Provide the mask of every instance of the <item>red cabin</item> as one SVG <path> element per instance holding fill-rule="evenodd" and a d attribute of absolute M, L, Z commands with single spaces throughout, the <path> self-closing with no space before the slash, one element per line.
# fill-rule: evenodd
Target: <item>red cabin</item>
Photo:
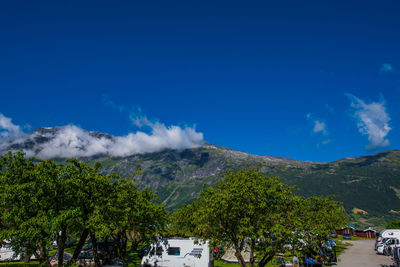
<path fill-rule="evenodd" d="M 375 238 L 376 236 L 376 231 L 372 229 L 367 229 L 363 230 L 361 229 L 357 229 L 356 231 L 355 229 L 356 236 L 360 237 L 369 238 Z"/>
<path fill-rule="evenodd" d="M 347 228 L 341 228 L 343 229 L 336 230 L 337 235 L 350 234 L 352 237 L 354 234 L 354 228 L 350 227 L 345 227 Z"/>

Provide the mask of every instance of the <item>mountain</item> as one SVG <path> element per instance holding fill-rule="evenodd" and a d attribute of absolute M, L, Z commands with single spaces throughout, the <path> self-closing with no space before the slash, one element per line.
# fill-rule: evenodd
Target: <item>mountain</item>
<path fill-rule="evenodd" d="M 148 187 L 155 191 L 168 209 L 172 210 L 183 204 L 191 201 L 197 197 L 203 186 L 213 186 L 217 180 L 221 179 L 221 174 L 228 170 L 235 170 L 248 166 L 258 168 L 269 176 L 280 176 L 285 183 L 298 186 L 296 194 L 307 196 L 314 195 L 326 195 L 337 194 L 336 199 L 343 201 L 345 207 L 352 218 L 359 226 L 384 225 L 387 220 L 400 219 L 400 150 L 392 150 L 355 158 L 347 158 L 332 162 L 321 163 L 301 161 L 279 157 L 253 155 L 214 145 L 205 142 L 202 146 L 180 150 L 168 149 L 158 152 L 138 154 L 121 157 L 117 157 L 106 154 L 97 154 L 79 158 L 84 161 L 91 162 L 98 161 L 102 163 L 102 170 L 106 173 L 115 172 L 123 176 L 130 176 L 134 170 L 140 167 L 143 172 L 137 177 L 139 188 Z M 29 154 L 40 155 L 41 151 L 61 132 L 60 128 L 41 128 L 23 137 L 13 140 L 3 141 L 0 145 L 0 154 L 10 150 L 28 149 Z M 112 141 L 113 136 L 97 132 L 85 133 L 95 139 L 105 138 Z M 85 150 L 85 146 L 81 142 L 78 149 Z"/>

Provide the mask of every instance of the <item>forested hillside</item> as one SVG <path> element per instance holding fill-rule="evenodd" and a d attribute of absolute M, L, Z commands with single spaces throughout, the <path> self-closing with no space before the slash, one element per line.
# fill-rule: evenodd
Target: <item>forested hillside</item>
<path fill-rule="evenodd" d="M 228 170 L 237 170 L 246 166 L 256 167 L 269 176 L 280 176 L 284 182 L 298 187 L 297 194 L 307 196 L 336 194 L 338 200 L 343 201 L 347 211 L 360 226 L 369 225 L 383 225 L 385 221 L 393 219 L 400 219 L 400 150 L 393 150 L 356 158 L 349 158 L 327 163 L 304 162 L 280 157 L 264 156 L 257 156 L 206 143 L 198 148 L 179 150 L 166 150 L 154 153 L 140 154 L 124 157 L 114 157 L 107 155 L 97 155 L 80 159 L 87 162 L 101 161 L 102 165 L 102 171 L 106 173 L 115 172 L 123 176 L 130 176 L 137 168 L 141 168 L 141 174 L 137 177 L 139 188 L 147 187 L 153 189 L 168 209 L 172 210 L 195 199 L 203 186 L 212 186 L 220 178 L 222 173 Z M 2 154 L 9 150 L 28 149 L 31 153 L 37 153 L 52 140 L 52 136 L 57 134 L 58 128 L 40 128 L 24 139 L 7 144 L 1 144 Z M 113 136 L 96 132 L 87 132 L 94 138 L 105 138 L 112 140 Z"/>

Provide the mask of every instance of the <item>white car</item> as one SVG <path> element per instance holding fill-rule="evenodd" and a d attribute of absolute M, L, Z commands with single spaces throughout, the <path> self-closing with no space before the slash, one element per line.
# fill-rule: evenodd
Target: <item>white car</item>
<path fill-rule="evenodd" d="M 392 248 L 400 245 L 399 239 L 395 238 L 389 238 L 383 243 L 378 245 L 377 248 L 377 252 L 378 254 L 391 255 Z"/>

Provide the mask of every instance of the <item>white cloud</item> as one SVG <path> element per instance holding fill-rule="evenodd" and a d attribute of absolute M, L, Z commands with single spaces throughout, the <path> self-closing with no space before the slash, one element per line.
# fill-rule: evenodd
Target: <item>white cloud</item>
<path fill-rule="evenodd" d="M 70 125 L 51 129 L 51 127 L 45 131 L 37 131 L 29 135 L 14 139 L 13 144 L 23 143 L 29 139 L 35 143 L 34 149 L 25 151 L 28 156 L 34 156 L 43 159 L 59 157 L 63 158 L 74 157 L 84 157 L 102 154 L 113 156 L 128 156 L 136 154 L 148 153 L 161 151 L 165 149 L 183 149 L 197 147 L 203 145 L 203 134 L 196 131 L 194 127 L 167 126 L 159 122 L 153 123 L 147 120 L 142 120 L 142 124 L 146 124 L 150 129 L 149 133 L 139 131 L 123 136 L 119 136 L 99 135 L 93 132 L 89 132 L 74 125 Z M 36 142 L 37 139 L 48 140 L 44 142 Z M 12 129 L 19 129 L 15 124 Z"/>
<path fill-rule="evenodd" d="M 325 135 L 327 135 L 328 134 L 327 129 L 326 123 L 322 121 L 316 120 L 314 120 L 314 125 L 313 132 L 316 133 L 321 133 Z"/>
<path fill-rule="evenodd" d="M 314 116 L 312 113 L 308 113 L 306 116 L 307 120 L 308 120 L 312 121 L 313 125 L 313 130 L 311 131 L 315 134 L 320 134 L 320 140 L 322 139 L 316 146 L 318 147 L 322 145 L 325 145 L 330 143 L 329 134 L 327 129 L 327 125 L 324 121 L 320 119 L 314 118 Z"/>
<path fill-rule="evenodd" d="M 11 138 L 16 137 L 21 135 L 22 133 L 20 126 L 13 124 L 11 118 L 9 118 L 0 113 L 0 137 L 7 138 Z"/>
<path fill-rule="evenodd" d="M 396 71 L 392 65 L 387 63 L 385 63 L 381 65 L 380 70 L 381 73 L 395 73 Z"/>
<path fill-rule="evenodd" d="M 313 124 L 313 133 L 320 133 L 324 135 L 328 135 L 327 126 L 325 122 L 319 119 L 314 118 L 314 115 L 311 113 L 307 113 L 306 116 L 307 120 L 311 120 Z"/>
<path fill-rule="evenodd" d="M 375 148 L 388 146 L 390 143 L 386 136 L 390 132 L 391 128 L 389 125 L 390 118 L 386 110 L 384 101 L 378 102 L 373 102 L 368 104 L 359 98 L 351 94 L 347 94 L 347 96 L 351 101 L 351 106 L 354 110 L 353 115 L 357 122 L 357 126 L 360 133 L 367 136 L 370 143 L 367 147 L 367 149 L 375 149 Z"/>
<path fill-rule="evenodd" d="M 139 131 L 135 133 L 130 133 L 125 136 L 120 136 L 109 138 L 105 136 L 99 138 L 92 135 L 87 131 L 73 125 L 62 127 L 55 137 L 50 142 L 46 143 L 37 155 L 38 158 L 71 157 L 82 157 L 91 156 L 99 154 L 106 154 L 112 156 L 129 156 L 134 154 L 138 154 L 156 152 L 166 149 L 183 149 L 195 147 L 202 145 L 203 141 L 203 134 L 196 132 L 194 128 L 187 127 L 183 128 L 176 126 L 172 126 L 168 127 L 161 123 L 155 123 L 152 127 L 151 134 Z"/>

